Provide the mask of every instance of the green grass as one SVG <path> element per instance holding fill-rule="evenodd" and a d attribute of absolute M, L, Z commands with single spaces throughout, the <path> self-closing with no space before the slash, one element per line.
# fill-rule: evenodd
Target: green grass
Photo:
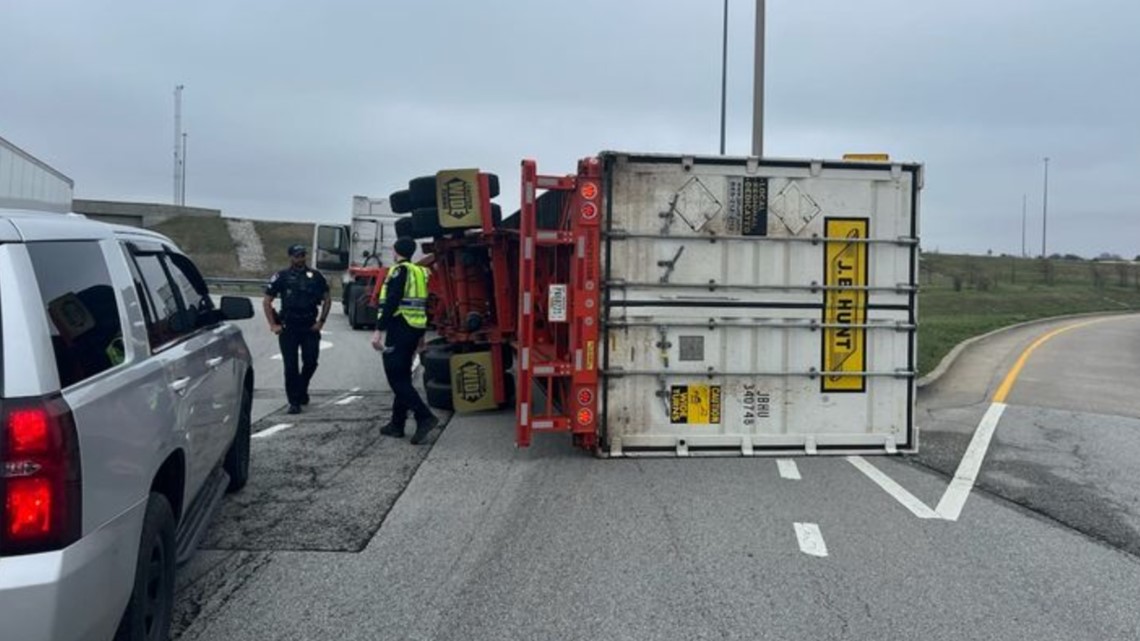
<path fill-rule="evenodd" d="M 1041 318 L 1086 312 L 1140 310 L 1140 265 L 1068 260 L 1042 260 L 1001 257 L 924 254 L 920 263 L 919 326 L 918 339 L 919 355 L 918 370 L 920 375 L 929 373 L 948 352 L 959 342 L 1001 327 Z"/>
<path fill-rule="evenodd" d="M 219 217 L 202 217 L 180 216 L 156 225 L 152 229 L 169 237 L 185 252 L 191 257 L 204 275 L 211 276 L 238 276 L 239 272 L 236 250 L 228 231 L 225 220 Z"/>
<path fill-rule="evenodd" d="M 309 249 L 313 241 L 314 224 L 255 221 L 254 226 L 260 236 L 268 265 L 272 269 L 280 269 L 288 265 L 287 248 L 293 244 L 301 244 Z"/>

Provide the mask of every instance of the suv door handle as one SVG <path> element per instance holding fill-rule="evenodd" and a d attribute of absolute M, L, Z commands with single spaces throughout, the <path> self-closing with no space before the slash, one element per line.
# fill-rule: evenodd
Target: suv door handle
<path fill-rule="evenodd" d="M 171 389 L 180 395 L 185 393 L 190 383 L 191 379 L 190 377 L 185 377 L 174 380 L 170 385 Z"/>
<path fill-rule="evenodd" d="M 218 357 L 210 358 L 206 360 L 206 365 L 212 369 L 216 368 L 221 365 L 225 358 L 220 356 Z"/>

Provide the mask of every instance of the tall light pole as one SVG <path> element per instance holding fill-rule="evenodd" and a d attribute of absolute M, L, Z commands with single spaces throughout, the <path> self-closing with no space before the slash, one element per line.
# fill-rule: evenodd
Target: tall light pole
<path fill-rule="evenodd" d="M 1047 258 L 1046 248 L 1047 230 L 1047 215 L 1048 193 L 1048 175 L 1049 157 L 1044 157 L 1044 173 L 1043 196 L 1043 216 L 1042 239 L 1042 259 Z"/>
<path fill-rule="evenodd" d="M 181 111 L 182 93 L 184 86 L 180 84 L 176 86 L 174 90 L 175 107 L 174 118 L 175 116 L 174 129 L 174 145 L 173 154 L 174 158 L 173 177 L 173 203 L 178 206 L 181 190 L 181 145 L 182 141 L 181 120 Z"/>
<path fill-rule="evenodd" d="M 720 123 L 720 155 L 724 155 L 726 150 L 726 98 L 727 76 L 727 47 L 728 25 L 728 0 L 724 0 L 723 19 L 722 54 L 722 75 Z"/>
<path fill-rule="evenodd" d="M 181 137 L 181 179 L 179 205 L 185 206 L 186 178 L 187 139 L 189 135 L 185 132 L 182 132 Z"/>
<path fill-rule="evenodd" d="M 765 0 L 757 0 L 756 5 L 755 59 L 754 66 L 754 89 L 752 155 L 758 157 L 763 156 L 763 120 L 764 98 L 764 58 L 765 44 L 764 40 L 765 30 Z"/>
<path fill-rule="evenodd" d="M 1021 194 L 1021 258 L 1025 258 L 1025 208 L 1028 196 Z"/>

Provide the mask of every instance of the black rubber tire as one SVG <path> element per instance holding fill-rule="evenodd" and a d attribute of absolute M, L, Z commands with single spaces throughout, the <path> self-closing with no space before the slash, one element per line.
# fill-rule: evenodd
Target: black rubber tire
<path fill-rule="evenodd" d="M 500 404 L 500 409 L 502 409 L 513 406 L 515 404 L 516 396 L 516 380 L 514 375 L 507 371 L 504 375 L 504 380 L 503 382 L 506 394 L 504 403 Z"/>
<path fill-rule="evenodd" d="M 413 211 L 418 208 L 436 207 L 437 203 L 436 192 L 436 178 L 434 175 L 419 177 L 414 179 L 409 182 L 409 192 Z"/>
<path fill-rule="evenodd" d="M 438 211 L 436 207 L 429 207 L 425 208 L 418 208 L 412 212 L 412 221 L 413 237 L 417 239 L 440 236 L 444 234 L 446 230 L 440 225 Z"/>
<path fill-rule="evenodd" d="M 425 380 L 424 384 L 426 396 L 426 403 L 432 408 L 449 411 L 453 411 L 454 407 L 452 399 L 452 390 L 450 385 L 430 380 Z"/>
<path fill-rule="evenodd" d="M 233 493 L 241 490 L 248 483 L 251 454 L 251 434 L 252 390 L 243 386 L 237 429 L 233 440 L 226 455 L 223 466 L 230 479 L 227 488 L 227 492 Z"/>
<path fill-rule="evenodd" d="M 425 349 L 425 350 L 421 355 L 421 363 L 424 369 L 424 380 L 447 384 L 451 382 L 450 358 L 454 350 L 438 346 Z"/>
<path fill-rule="evenodd" d="M 500 194 L 500 187 L 499 178 L 496 174 L 488 173 L 489 193 L 488 199 L 492 199 L 496 197 Z"/>
<path fill-rule="evenodd" d="M 395 229 L 397 237 L 415 237 L 415 227 L 413 218 L 409 217 L 399 218 L 395 223 Z"/>
<path fill-rule="evenodd" d="M 164 641 L 169 638 L 174 600 L 176 562 L 175 519 L 169 502 L 164 495 L 152 491 L 148 498 L 137 558 L 132 592 L 115 636 L 115 641 Z M 147 616 L 148 611 L 155 614 Z"/>
<path fill-rule="evenodd" d="M 410 190 L 404 189 L 392 193 L 389 197 L 389 204 L 393 212 L 399 214 L 403 214 L 410 213 L 414 208 Z"/>
<path fill-rule="evenodd" d="M 358 283 L 353 283 L 348 286 L 348 307 L 346 314 L 350 326 L 353 330 L 357 330 L 362 327 L 357 321 L 359 298 L 362 292 L 362 288 Z"/>

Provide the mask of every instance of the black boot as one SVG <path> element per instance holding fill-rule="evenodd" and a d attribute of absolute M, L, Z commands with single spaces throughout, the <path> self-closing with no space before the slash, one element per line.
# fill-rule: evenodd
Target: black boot
<path fill-rule="evenodd" d="M 402 438 L 405 434 L 405 430 L 403 425 L 398 425 L 390 421 L 379 429 L 382 435 L 398 438 Z"/>
<path fill-rule="evenodd" d="M 417 445 L 425 442 L 430 434 L 440 426 L 440 421 L 433 415 L 429 415 L 427 418 L 417 421 L 417 428 L 410 441 L 413 444 Z"/>

